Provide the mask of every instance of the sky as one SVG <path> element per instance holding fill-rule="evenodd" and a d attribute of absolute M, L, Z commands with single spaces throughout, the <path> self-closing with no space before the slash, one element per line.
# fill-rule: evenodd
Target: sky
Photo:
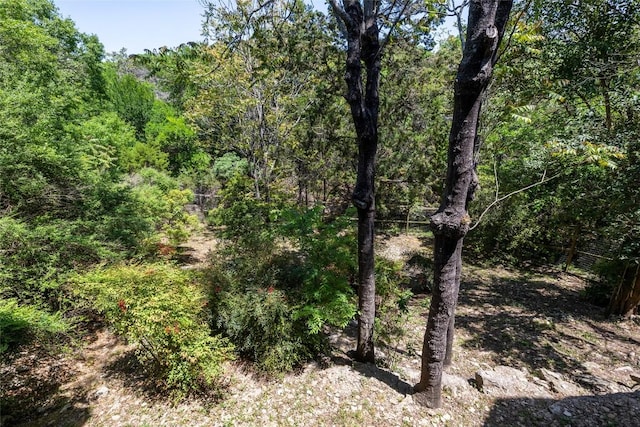
<path fill-rule="evenodd" d="M 146 48 L 152 50 L 163 46 L 174 47 L 186 42 L 202 40 L 201 29 L 204 9 L 199 0 L 54 0 L 62 16 L 73 20 L 80 31 L 89 34 L 96 34 L 104 46 L 107 53 L 117 52 L 126 47 L 128 54 L 143 53 Z M 326 11 L 325 1 L 321 0 L 313 0 L 314 5 Z"/>
<path fill-rule="evenodd" d="M 146 49 L 152 49 L 164 46 L 173 47 L 185 42 L 202 40 L 201 32 L 203 7 L 198 0 L 53 0 L 62 16 L 73 20 L 81 32 L 97 35 L 108 53 L 118 51 L 124 47 L 129 54 L 141 53 Z"/>

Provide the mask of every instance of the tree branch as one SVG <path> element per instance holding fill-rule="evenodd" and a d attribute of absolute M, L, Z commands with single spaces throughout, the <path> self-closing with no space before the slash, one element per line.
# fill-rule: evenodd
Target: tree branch
<path fill-rule="evenodd" d="M 404 6 L 403 6 L 401 11 L 396 15 L 396 17 L 385 37 L 380 44 L 379 52 L 382 52 L 386 46 L 393 32 L 396 28 L 400 21 L 403 17 L 406 10 L 410 3 L 412 3 L 412 0 L 405 0 Z M 392 12 L 390 9 L 390 13 Z M 395 0 L 394 1 L 395 6 Z"/>
<path fill-rule="evenodd" d="M 343 7 L 339 6 L 336 0 L 329 0 L 332 9 L 336 15 L 340 17 L 347 27 L 348 26 L 352 26 L 353 22 L 349 15 L 348 15 Z"/>
<path fill-rule="evenodd" d="M 522 192 L 532 188 L 546 183 L 560 176 L 562 174 L 557 172 L 557 174 L 545 180 L 546 174 L 546 169 L 540 181 L 534 183 L 527 186 L 514 191 L 503 196 L 499 198 L 498 197 L 490 204 L 487 207 L 481 214 L 475 224 L 469 228 L 469 232 L 470 231 L 477 227 L 481 221 L 484 215 L 494 206 L 500 202 L 514 195 Z"/>
<path fill-rule="evenodd" d="M 531 6 L 532 0 L 528 0 L 527 2 L 518 15 L 514 21 L 513 26 L 509 35 L 500 52 L 496 56 L 495 62 L 499 61 L 500 57 L 507 51 L 511 44 L 512 38 L 517 28 L 517 25 L 522 18 L 524 14 Z"/>

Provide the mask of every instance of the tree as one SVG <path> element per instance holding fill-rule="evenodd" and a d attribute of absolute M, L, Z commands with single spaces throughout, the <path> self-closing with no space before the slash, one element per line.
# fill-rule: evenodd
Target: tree
<path fill-rule="evenodd" d="M 375 362 L 373 335 L 375 316 L 374 236 L 375 214 L 375 163 L 379 137 L 378 126 L 380 98 L 379 94 L 381 63 L 383 49 L 396 29 L 402 32 L 404 24 L 419 24 L 410 25 L 415 35 L 427 33 L 433 22 L 439 21 L 432 9 L 419 7 L 417 2 L 406 0 L 400 3 L 394 2 L 388 4 L 378 0 L 344 0 L 341 7 L 336 0 L 330 0 L 331 8 L 342 24 L 347 43 L 345 80 L 347 85 L 346 99 L 349 105 L 355 129 L 358 148 L 358 160 L 356 184 L 352 196 L 352 201 L 358 212 L 358 294 L 359 298 L 358 341 L 355 356 L 359 361 Z M 390 22 L 389 28 L 381 28 L 379 22 Z M 411 17 L 418 17 L 417 22 L 412 22 Z M 420 42 L 419 35 L 415 40 Z M 381 34 L 386 36 L 381 40 Z"/>
<path fill-rule="evenodd" d="M 326 18 L 298 1 L 281 1 L 261 4 L 242 3 L 233 8 L 209 6 L 207 24 L 215 43 L 202 49 L 202 61 L 195 67 L 203 77 L 196 83 L 197 93 L 186 105 L 188 115 L 198 126 L 203 137 L 209 140 L 212 153 L 217 156 L 233 151 L 247 160 L 249 174 L 254 182 L 254 195 L 269 202 L 272 189 L 287 176 L 296 175 L 301 193 L 307 191 L 311 173 L 321 166 L 327 167 L 327 162 L 318 162 L 318 157 L 331 158 L 336 145 L 333 132 L 344 127 L 334 122 L 329 137 L 323 139 L 324 146 L 318 150 L 319 138 L 315 134 L 328 135 L 317 126 L 325 119 L 318 109 L 323 105 L 329 112 L 335 99 L 333 87 L 327 87 L 327 69 L 336 67 L 329 59 L 336 52 L 325 29 Z M 210 104 L 216 104 L 216 111 L 211 111 Z M 315 176 L 322 177 L 328 175 L 323 171 Z"/>
<path fill-rule="evenodd" d="M 374 237 L 375 203 L 374 179 L 375 175 L 375 159 L 378 143 L 378 124 L 379 92 L 381 61 L 381 49 L 379 37 L 378 16 L 379 1 L 365 0 L 363 6 L 358 0 L 346 0 L 342 9 L 335 0 L 331 0 L 332 9 L 340 18 L 346 27 L 347 45 L 346 74 L 347 91 L 346 98 L 349 104 L 357 136 L 358 152 L 358 163 L 356 185 L 351 199 L 358 210 L 358 296 L 359 300 L 358 335 L 356 358 L 361 361 L 374 362 L 375 358 L 374 351 L 373 334 L 375 315 Z M 365 66 L 366 82 L 363 88 L 362 69 L 362 61 Z"/>
<path fill-rule="evenodd" d="M 144 140 L 145 134 L 145 127 L 150 119 L 155 97 L 150 84 L 141 81 L 131 74 L 119 74 L 113 65 L 106 69 L 107 81 L 107 93 L 112 104 L 116 112 L 136 130 L 136 135 L 139 140 Z"/>
<path fill-rule="evenodd" d="M 478 184 L 475 155 L 478 149 L 477 139 L 478 123 L 484 94 L 491 78 L 493 68 L 498 58 L 498 48 L 503 37 L 513 2 L 509 0 L 479 0 L 470 3 L 467 35 L 463 57 L 459 67 L 454 89 L 454 110 L 449 142 L 447 177 L 441 206 L 431 219 L 431 226 L 435 236 L 433 293 L 422 352 L 422 369 L 420 382 L 415 386 L 417 401 L 430 407 L 441 407 L 441 383 L 443 366 L 451 364 L 454 322 L 462 264 L 461 254 L 463 239 L 469 229 L 468 203 L 472 200 Z"/>
<path fill-rule="evenodd" d="M 503 194 L 511 194 L 524 184 L 539 181 L 542 175 L 546 183 L 504 200 L 496 209 L 492 209 L 465 243 L 476 244 L 476 253 L 491 257 L 556 262 L 562 257 L 566 269 L 576 258 L 576 253 L 581 250 L 614 258 L 612 262 L 601 260 L 593 268 L 603 279 L 590 287 L 588 295 L 592 301 L 604 305 L 612 295 L 617 302 L 610 304 L 611 313 L 622 314 L 618 308 L 631 293 L 617 290 L 622 286 L 632 289 L 636 262 L 638 255 L 633 231 L 638 226 L 634 174 L 634 153 L 637 149 L 638 129 L 636 117 L 639 106 L 637 59 L 639 48 L 640 3 L 636 0 L 584 0 L 570 3 L 531 1 L 531 7 L 520 12 L 521 17 L 509 39 L 509 48 L 496 68 L 490 101 L 483 106 L 483 146 L 489 154 L 479 165 L 480 179 L 486 191 L 479 193 L 481 211 L 490 201 L 483 203 L 482 198 L 498 199 L 498 190 Z"/>
<path fill-rule="evenodd" d="M 381 143 L 378 151 L 376 170 L 378 181 L 376 188 L 376 217 L 381 218 L 405 218 L 419 207 L 432 206 L 438 203 L 442 191 L 443 177 L 439 172 L 446 163 L 447 147 L 447 138 L 450 128 L 449 116 L 452 109 L 452 91 L 456 68 L 461 56 L 460 45 L 455 37 L 440 41 L 437 52 L 430 51 L 410 40 L 396 38 L 389 43 L 385 55 L 382 59 L 382 74 L 385 78 L 383 89 L 380 94 L 380 109 L 379 136 Z"/>

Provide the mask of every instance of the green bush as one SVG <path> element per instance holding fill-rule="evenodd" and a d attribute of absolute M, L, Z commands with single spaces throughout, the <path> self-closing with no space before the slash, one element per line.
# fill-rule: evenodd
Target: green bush
<path fill-rule="evenodd" d="M 586 287 L 583 292 L 584 298 L 588 301 L 599 306 L 608 306 L 612 296 L 623 279 L 629 280 L 627 272 L 630 263 L 628 259 L 614 259 L 610 260 L 602 259 L 595 263 L 592 270 L 597 274 L 597 279 L 590 279 Z M 632 273 L 635 269 L 630 268 Z"/>
<path fill-rule="evenodd" d="M 69 328 L 69 324 L 61 318 L 60 314 L 51 314 L 34 306 L 26 305 L 19 305 L 17 299 L 6 299 L 0 298 L 0 354 L 4 352 L 12 345 L 22 342 L 31 337 L 36 337 L 42 340 L 53 335 L 66 332 Z"/>
<path fill-rule="evenodd" d="M 399 339 L 405 336 L 405 321 L 409 311 L 408 304 L 413 294 L 410 290 L 402 287 L 402 283 L 404 279 L 402 275 L 402 263 L 398 262 L 394 262 L 381 258 L 376 258 L 376 305 L 375 338 L 377 345 L 383 345 L 391 347 L 396 347 Z"/>
<path fill-rule="evenodd" d="M 193 231 L 198 229 L 200 224 L 197 217 L 185 211 L 185 205 L 189 204 L 194 198 L 193 192 L 188 189 L 180 189 L 178 181 L 162 172 L 148 168 L 140 171 L 133 189 L 134 194 L 139 201 L 139 213 L 148 223 L 152 231 L 146 239 L 146 246 L 154 246 L 158 243 L 163 241 L 175 247 L 187 241 Z"/>
<path fill-rule="evenodd" d="M 271 208 L 271 221 L 263 224 L 262 232 L 271 235 L 269 251 L 252 249 L 250 240 L 238 239 L 227 242 L 219 258 L 215 259 L 211 272 L 213 327 L 229 337 L 240 353 L 255 360 L 260 368 L 271 373 L 287 371 L 324 350 L 323 326 L 330 325 L 344 327 L 356 312 L 352 285 L 356 270 L 353 236 L 345 231 L 350 228 L 346 217 L 332 222 L 323 222 L 322 209 L 300 210 L 292 208 L 276 210 Z M 246 226 L 235 227 L 235 223 L 229 223 L 225 235 L 233 235 Z M 248 197 L 241 205 L 246 206 L 254 203 Z M 260 238 L 256 244 L 263 245 L 264 241 Z"/>
<path fill-rule="evenodd" d="M 465 250 L 469 254 L 485 260 L 515 264 L 519 261 L 533 261 L 537 263 L 555 262 L 562 253 L 561 247 L 568 241 L 569 237 L 567 228 L 560 225 L 557 217 L 558 199 L 553 197 L 536 199 L 534 194 L 527 194 L 521 193 L 510 198 L 489 210 L 477 227 L 465 239 Z M 481 193 L 478 201 L 473 203 L 473 209 L 480 209 L 490 203 L 491 194 Z M 472 218 L 478 218 L 479 212 L 471 212 Z"/>
<path fill-rule="evenodd" d="M 121 265 L 97 269 L 73 279 L 71 285 L 75 293 L 89 300 L 94 308 L 102 312 L 118 333 L 126 337 L 129 341 L 138 345 L 137 356 L 142 365 L 148 368 L 149 373 L 160 380 L 166 388 L 183 395 L 191 391 L 202 391 L 215 389 L 222 372 L 222 362 L 232 358 L 232 347 L 225 338 L 211 335 L 208 323 L 207 295 L 195 274 L 167 264 L 151 264 L 147 265 Z"/>
<path fill-rule="evenodd" d="M 270 373 L 284 372 L 288 371 L 316 354 L 318 345 L 317 340 L 312 340 L 305 329 L 304 322 L 295 319 L 293 314 L 295 309 L 285 293 L 272 287 L 247 289 L 241 290 L 235 287 L 228 287 L 224 290 L 215 286 L 212 299 L 215 312 L 214 328 L 224 333 L 235 345 L 239 353 L 254 360 L 259 368 Z"/>
<path fill-rule="evenodd" d="M 0 266 L 0 296 L 17 299 L 21 304 L 26 303 L 37 305 L 43 304 L 55 310 L 59 309 L 62 296 L 59 285 L 69 271 L 75 268 L 82 268 L 104 259 L 115 259 L 118 255 L 106 243 L 98 241 L 86 229 L 86 224 L 80 221 L 51 220 L 43 224 L 31 224 L 8 217 L 0 218 L 0 248 L 2 255 Z"/>
<path fill-rule="evenodd" d="M 263 200 L 257 200 L 254 196 L 251 179 L 243 175 L 235 174 L 226 184 L 225 188 L 220 191 L 220 201 L 219 206 L 209 212 L 209 219 L 212 224 L 225 227 L 221 233 L 222 237 L 235 242 L 235 246 L 241 251 L 246 250 L 254 253 L 259 257 L 266 256 L 274 251 L 273 243 L 275 238 L 274 231 L 275 222 L 280 209 L 275 203 L 268 203 Z"/>
<path fill-rule="evenodd" d="M 248 169 L 248 163 L 246 159 L 242 159 L 236 153 L 225 153 L 223 156 L 216 158 L 213 164 L 212 171 L 218 180 L 225 181 L 225 182 L 237 175 L 242 175 L 246 173 Z"/>

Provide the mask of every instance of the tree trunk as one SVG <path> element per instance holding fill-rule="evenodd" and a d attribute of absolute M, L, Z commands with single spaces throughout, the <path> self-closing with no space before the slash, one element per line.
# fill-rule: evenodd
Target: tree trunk
<path fill-rule="evenodd" d="M 488 85 L 497 56 L 497 52 L 513 2 L 509 0 L 475 0 L 470 3 L 467 36 L 462 60 L 459 66 L 454 88 L 454 115 L 449 141 L 447 177 L 441 207 L 430 219 L 435 238 L 434 261 L 434 287 L 423 347 L 421 380 L 415 387 L 417 401 L 427 406 L 435 408 L 441 406 L 441 381 L 444 363 L 452 360 L 452 352 L 454 316 L 459 289 L 463 240 L 469 228 L 470 219 L 467 212 L 467 204 L 473 197 L 478 184 L 474 159 L 478 123 L 484 91 Z"/>
<path fill-rule="evenodd" d="M 611 132 L 612 126 L 612 118 L 611 103 L 609 89 L 609 85 L 607 81 L 603 76 L 599 80 L 603 96 L 605 107 L 605 125 L 607 130 Z"/>
<path fill-rule="evenodd" d="M 618 288 L 613 296 L 607 309 L 607 315 L 618 315 L 629 318 L 633 314 L 640 304 L 640 262 L 635 270 L 632 277 L 627 277 L 627 271 L 634 271 L 634 270 L 627 268 L 623 274 L 622 279 Z"/>
<path fill-rule="evenodd" d="M 454 303 L 453 311 L 451 315 L 447 331 L 446 347 L 445 356 L 443 364 L 444 367 L 448 367 L 452 365 L 453 357 L 453 347 L 455 324 L 455 310 L 456 308 Z M 462 267 L 462 259 L 461 255 L 456 257 L 458 262 L 457 261 L 455 276 L 455 281 L 456 285 L 454 289 L 455 294 L 452 299 L 457 302 L 459 292 Z M 462 247 L 462 241 L 460 247 L 461 245 L 460 251 Z"/>
<path fill-rule="evenodd" d="M 368 362 L 374 362 L 375 358 L 373 338 L 373 333 L 375 317 L 375 287 L 374 264 L 374 233 L 375 211 L 358 209 L 358 260 L 359 272 L 358 276 L 359 280 L 358 297 L 359 314 L 358 321 L 358 338 L 356 350 L 356 357 L 359 361 Z"/>
<path fill-rule="evenodd" d="M 358 211 L 358 253 L 359 275 L 358 291 L 359 299 L 358 340 L 355 358 L 364 362 L 374 362 L 373 330 L 375 317 L 374 233 L 375 207 L 375 161 L 378 139 L 379 80 L 381 64 L 381 56 L 375 2 L 368 0 L 364 0 L 364 9 L 358 0 L 346 0 L 342 11 L 332 0 L 331 5 L 344 22 L 347 30 L 347 52 L 345 80 L 347 84 L 346 100 L 349 104 L 357 136 L 358 150 L 358 161 L 357 178 L 352 200 Z M 366 84 L 363 89 L 362 74 L 362 62 L 366 69 Z"/>
<path fill-rule="evenodd" d="M 565 266 L 564 271 L 567 272 L 569 267 L 572 263 L 575 256 L 576 252 L 577 243 L 580 232 L 580 226 L 576 225 L 573 231 L 572 235 L 569 249 L 567 255 L 566 265 Z"/>

